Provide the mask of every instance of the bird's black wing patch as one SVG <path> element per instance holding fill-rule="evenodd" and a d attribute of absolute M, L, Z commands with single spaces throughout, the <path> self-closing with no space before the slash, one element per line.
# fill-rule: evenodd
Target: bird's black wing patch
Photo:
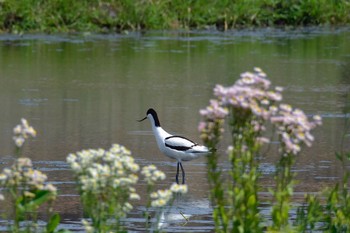
<path fill-rule="evenodd" d="M 175 150 L 182 151 L 186 151 L 192 148 L 193 147 L 180 146 L 176 146 L 170 145 L 166 143 L 165 142 L 165 146 Z"/>
<path fill-rule="evenodd" d="M 165 146 L 175 150 L 182 151 L 186 151 L 197 145 L 196 143 L 184 137 L 180 136 L 170 136 L 166 138 L 165 139 Z"/>

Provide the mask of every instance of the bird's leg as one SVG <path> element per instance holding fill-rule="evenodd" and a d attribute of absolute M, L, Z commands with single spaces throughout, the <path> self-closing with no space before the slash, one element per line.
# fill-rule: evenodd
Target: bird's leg
<path fill-rule="evenodd" d="M 176 178 L 176 183 L 179 184 L 178 178 L 179 174 L 179 167 L 180 163 L 178 161 L 177 165 L 177 169 Z"/>
<path fill-rule="evenodd" d="M 182 184 L 185 184 L 185 172 L 183 168 L 181 161 L 180 164 L 182 172 Z"/>

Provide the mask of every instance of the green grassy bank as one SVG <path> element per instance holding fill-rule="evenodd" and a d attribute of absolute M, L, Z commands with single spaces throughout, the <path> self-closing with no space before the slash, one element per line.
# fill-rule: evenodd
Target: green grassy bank
<path fill-rule="evenodd" d="M 220 30 L 242 27 L 282 26 L 287 25 L 297 26 L 310 25 L 341 25 L 350 23 L 350 0 L 216 0 L 212 1 L 202 0 L 19 0 L 0 0 L 0 31 L 17 33 L 38 31 L 45 32 L 87 31 L 96 32 L 111 32 L 125 30 L 154 29 L 182 29 L 203 28 L 214 25 Z"/>

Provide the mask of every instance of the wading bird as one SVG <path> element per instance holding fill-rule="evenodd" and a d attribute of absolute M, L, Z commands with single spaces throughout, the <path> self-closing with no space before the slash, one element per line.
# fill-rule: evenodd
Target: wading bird
<path fill-rule="evenodd" d="M 146 117 L 138 121 L 140 122 L 148 118 L 151 122 L 152 128 L 153 133 L 155 137 L 159 148 L 161 152 L 167 156 L 173 159 L 177 159 L 177 165 L 176 182 L 179 183 L 178 181 L 179 171 L 179 167 L 181 167 L 182 173 L 182 184 L 186 183 L 185 182 L 185 172 L 182 165 L 182 161 L 189 161 L 198 158 L 199 156 L 208 155 L 210 150 L 206 147 L 198 144 L 184 137 L 172 135 L 166 132 L 161 126 L 156 112 L 153 108 L 148 109 Z"/>

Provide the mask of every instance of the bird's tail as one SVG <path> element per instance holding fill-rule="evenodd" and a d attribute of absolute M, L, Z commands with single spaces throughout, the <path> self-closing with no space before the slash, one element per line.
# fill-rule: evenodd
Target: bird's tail
<path fill-rule="evenodd" d="M 210 151 L 212 150 L 207 147 L 202 145 L 196 145 L 193 149 L 196 151 L 194 152 L 202 155 L 207 155 L 213 152 Z"/>

